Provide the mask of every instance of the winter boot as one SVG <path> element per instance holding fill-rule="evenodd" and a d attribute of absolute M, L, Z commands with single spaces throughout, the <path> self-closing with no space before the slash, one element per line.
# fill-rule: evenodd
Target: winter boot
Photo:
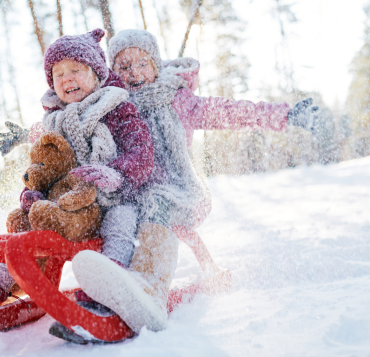
<path fill-rule="evenodd" d="M 115 313 L 107 307 L 97 302 L 92 299 L 82 290 L 79 290 L 75 292 L 75 297 L 77 305 L 78 305 L 86 310 L 87 310 L 96 315 L 101 316 L 110 316 L 115 315 Z"/>
<path fill-rule="evenodd" d="M 91 251 L 82 251 L 73 258 L 72 267 L 77 280 L 84 291 L 94 300 L 108 307 L 119 315 L 134 332 L 139 333 L 140 329 L 144 326 L 153 331 L 163 330 L 167 325 L 167 312 L 166 308 L 169 288 L 176 268 L 178 251 L 178 241 L 176 235 L 169 229 L 161 225 L 150 223 L 144 223 L 140 225 L 137 237 L 140 244 L 136 249 L 129 270 L 123 269 L 114 262 L 101 254 Z"/>
<path fill-rule="evenodd" d="M 54 336 L 65 340 L 65 341 L 83 345 L 90 343 L 97 344 L 116 343 L 122 341 L 108 342 L 96 339 L 87 339 L 80 335 L 72 331 L 57 321 L 55 321 L 49 329 L 49 333 Z M 77 290 L 75 293 L 75 297 L 77 305 L 94 314 L 103 317 L 108 317 L 116 314 L 113 311 L 90 298 L 85 292 L 81 290 Z"/>
<path fill-rule="evenodd" d="M 86 339 L 83 337 L 75 333 L 64 326 L 57 321 L 55 321 L 51 326 L 49 329 L 49 333 L 54 336 L 69 342 L 82 345 L 91 344 L 113 344 L 118 343 L 123 341 L 117 341 L 109 342 L 96 339 Z"/>

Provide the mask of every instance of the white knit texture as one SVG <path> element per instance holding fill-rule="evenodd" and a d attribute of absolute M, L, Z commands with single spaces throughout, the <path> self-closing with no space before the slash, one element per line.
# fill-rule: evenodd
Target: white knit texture
<path fill-rule="evenodd" d="M 116 58 L 119 53 L 125 49 L 134 47 L 142 50 L 146 52 L 151 58 L 159 71 L 162 67 L 162 62 L 158 45 L 157 41 L 154 35 L 147 31 L 143 30 L 128 29 L 121 31 L 117 34 L 110 40 L 109 47 L 109 54 L 108 52 L 110 66 L 113 70 L 114 63 Z"/>

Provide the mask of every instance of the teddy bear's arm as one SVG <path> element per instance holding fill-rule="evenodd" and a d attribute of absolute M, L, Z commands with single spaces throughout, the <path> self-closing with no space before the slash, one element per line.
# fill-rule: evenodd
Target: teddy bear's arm
<path fill-rule="evenodd" d="M 88 206 L 94 202 L 97 196 L 96 188 L 93 184 L 85 183 L 82 179 L 70 174 L 63 180 L 63 186 L 67 184 L 70 188 L 70 190 L 59 197 L 58 203 L 59 207 L 65 210 L 70 211 L 75 211 Z"/>

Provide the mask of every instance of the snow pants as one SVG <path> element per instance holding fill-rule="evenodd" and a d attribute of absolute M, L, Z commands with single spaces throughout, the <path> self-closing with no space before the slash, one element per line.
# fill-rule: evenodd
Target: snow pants
<path fill-rule="evenodd" d="M 100 230 L 100 234 L 104 241 L 102 254 L 123 264 L 127 267 L 129 266 L 134 253 L 135 243 L 138 227 L 141 223 L 139 216 L 140 211 L 138 206 L 133 203 L 116 206 L 108 210 L 103 220 L 102 225 Z M 158 209 L 148 222 L 159 224 L 169 228 L 170 210 L 171 202 L 161 196 L 155 196 L 154 199 L 158 207 Z"/>

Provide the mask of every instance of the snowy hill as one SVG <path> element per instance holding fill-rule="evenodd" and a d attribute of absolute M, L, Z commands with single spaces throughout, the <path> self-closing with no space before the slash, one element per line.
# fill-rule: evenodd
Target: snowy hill
<path fill-rule="evenodd" d="M 240 177 L 217 177 L 209 180 L 214 206 L 210 217 L 199 231 L 217 263 L 231 270 L 234 277 L 234 284 L 229 292 L 216 297 L 198 296 L 191 304 L 182 306 L 171 314 L 168 329 L 159 333 L 144 331 L 137 338 L 117 345 L 84 347 L 68 344 L 49 335 L 47 331 L 52 319 L 46 316 L 37 322 L 0 335 L 0 356 L 7 356 L 124 356 L 300 356 L 370 356 L 370 215 L 369 211 L 370 193 L 370 157 L 329 166 L 318 166 Z M 190 250 L 182 244 L 176 278 L 197 274 L 198 268 Z M 72 284 L 70 266 L 65 268 L 64 285 Z M 2 214 L 0 232 L 5 232 L 4 211 Z"/>

